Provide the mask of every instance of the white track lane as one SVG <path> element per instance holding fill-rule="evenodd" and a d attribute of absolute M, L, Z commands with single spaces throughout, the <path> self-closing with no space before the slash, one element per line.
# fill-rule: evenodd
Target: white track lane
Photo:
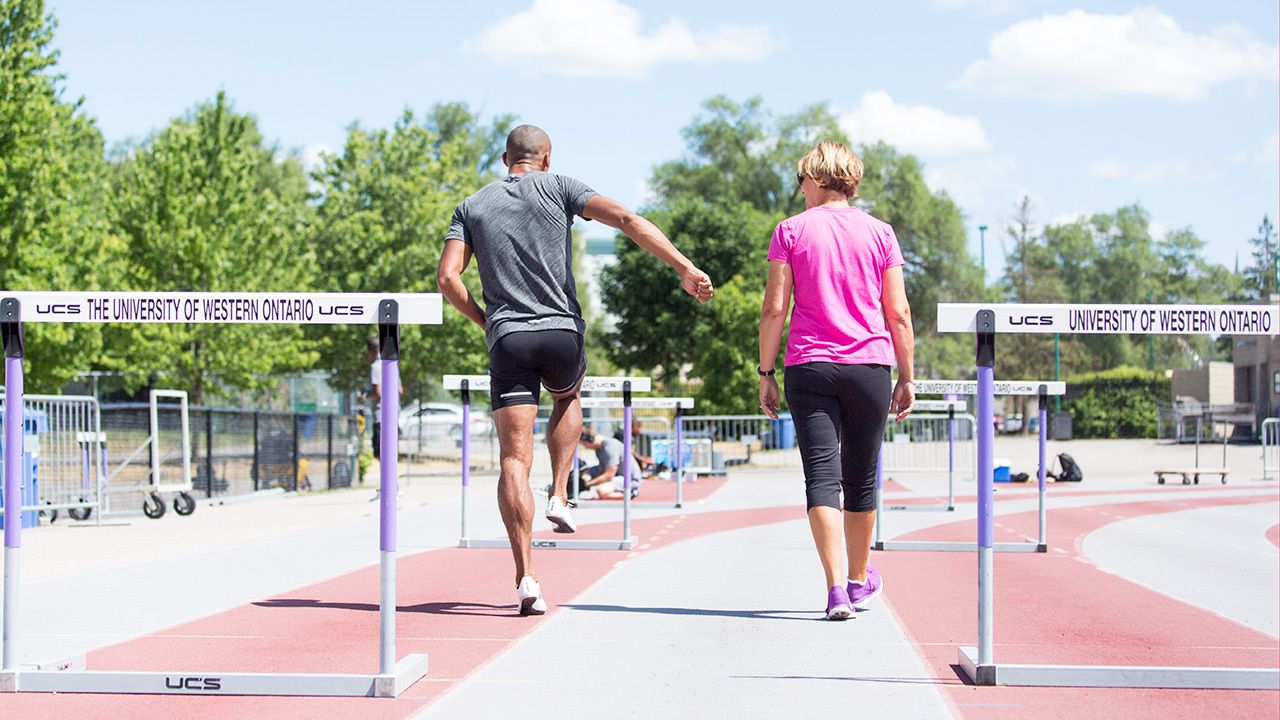
<path fill-rule="evenodd" d="M 1203 508 L 1148 515 L 1113 522 L 1087 535 L 1082 549 L 1099 567 L 1161 593 L 1207 609 L 1275 637 L 1280 636 L 1280 550 L 1264 537 L 1267 529 L 1280 522 L 1280 505 L 1271 500 L 1252 504 Z"/>

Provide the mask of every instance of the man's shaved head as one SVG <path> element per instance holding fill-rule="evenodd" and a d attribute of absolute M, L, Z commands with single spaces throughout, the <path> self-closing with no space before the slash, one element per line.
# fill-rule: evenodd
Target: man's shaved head
<path fill-rule="evenodd" d="M 513 129 L 509 134 L 506 141 L 506 158 L 508 165 L 512 165 L 523 160 L 540 161 L 543 155 L 549 153 L 551 148 L 551 141 L 547 133 L 537 126 L 524 124 Z"/>

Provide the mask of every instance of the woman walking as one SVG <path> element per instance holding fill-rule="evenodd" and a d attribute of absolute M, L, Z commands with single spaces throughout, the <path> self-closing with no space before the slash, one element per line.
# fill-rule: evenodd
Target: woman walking
<path fill-rule="evenodd" d="M 862 177 L 862 162 L 843 144 L 824 141 L 798 161 L 798 179 L 807 210 L 778 224 L 768 252 L 769 266 L 759 334 L 760 406 L 769 417 L 776 418 L 780 403 L 775 371 L 781 332 L 794 298 L 785 361 L 785 390 L 801 453 L 805 478 L 808 519 L 828 587 L 826 618 L 843 621 L 883 591 L 883 579 L 869 563 L 871 537 L 875 521 L 876 471 L 886 418 L 891 412 L 901 421 L 913 410 L 913 333 L 903 277 L 903 256 L 892 228 L 850 204 Z M 896 362 L 899 371 L 896 386 L 892 384 L 890 367 Z"/>

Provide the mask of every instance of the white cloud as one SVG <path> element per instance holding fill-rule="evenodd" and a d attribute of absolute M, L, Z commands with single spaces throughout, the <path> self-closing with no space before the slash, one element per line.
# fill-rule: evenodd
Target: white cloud
<path fill-rule="evenodd" d="M 324 156 L 329 155 L 334 155 L 335 151 L 332 147 L 324 143 L 314 143 L 304 147 L 300 154 L 299 160 L 304 170 L 309 174 L 323 169 L 324 165 Z"/>
<path fill-rule="evenodd" d="M 1087 220 L 1092 216 L 1088 213 L 1081 210 L 1060 213 L 1052 217 L 1046 222 L 1046 226 L 1058 226 L 1071 225 L 1083 220 Z"/>
<path fill-rule="evenodd" d="M 840 123 L 854 143 L 868 143 L 883 140 L 903 151 L 924 156 L 948 156 L 987 152 L 992 146 L 979 120 L 975 117 L 951 115 L 939 109 L 925 105 L 902 105 L 895 103 L 888 93 L 883 91 L 864 92 L 858 108 L 840 115 Z"/>
<path fill-rule="evenodd" d="M 766 57 L 777 45 L 767 27 L 759 26 L 724 25 L 708 30 L 693 30 L 682 20 L 671 18 L 655 30 L 646 31 L 640 13 L 633 7 L 614 0 L 536 0 L 531 7 L 504 18 L 466 45 L 498 65 L 540 70 L 573 77 L 640 77 L 656 66 L 667 62 L 709 63 L 719 61 L 754 61 Z"/>
<path fill-rule="evenodd" d="M 1165 239 L 1171 230 L 1168 225 L 1156 219 L 1151 219 L 1148 224 L 1149 233 L 1152 238 L 1157 241 Z"/>
<path fill-rule="evenodd" d="M 925 182 L 931 190 L 938 191 L 945 190 L 955 202 L 972 213 L 987 208 L 987 198 L 993 190 L 1010 182 L 1016 170 L 1016 161 L 1010 156 L 984 156 L 976 159 L 957 161 L 939 165 L 925 166 Z"/>
<path fill-rule="evenodd" d="M 1178 161 L 1163 161 L 1141 165 L 1113 159 L 1105 159 L 1092 165 L 1089 169 L 1089 173 L 1096 178 L 1111 180 L 1126 180 L 1138 186 L 1157 186 L 1166 184 L 1172 181 L 1189 182 L 1197 182 L 1210 178 L 1210 173 L 1198 171 L 1186 162 Z"/>
<path fill-rule="evenodd" d="M 1260 41 L 1252 32 L 1239 26 L 1225 26 L 1208 33 L 1187 32 L 1171 17 L 1153 8 L 1138 8 L 1124 15 L 1099 15 L 1078 10 L 1015 23 L 991 37 L 988 58 L 970 64 L 953 85 L 1004 94 L 1027 96 L 1063 101 L 1098 100 L 1112 97 L 1143 96 L 1189 101 L 1201 98 L 1214 86 L 1242 78 L 1275 82 L 1280 76 L 1280 48 Z"/>

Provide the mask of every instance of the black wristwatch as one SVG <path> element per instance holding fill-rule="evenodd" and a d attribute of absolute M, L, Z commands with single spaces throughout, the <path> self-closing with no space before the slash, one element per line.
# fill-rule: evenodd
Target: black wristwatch
<path fill-rule="evenodd" d="M 765 371 L 758 366 L 757 369 L 757 374 L 761 377 L 767 377 L 774 376 L 776 372 L 776 368 Z"/>

